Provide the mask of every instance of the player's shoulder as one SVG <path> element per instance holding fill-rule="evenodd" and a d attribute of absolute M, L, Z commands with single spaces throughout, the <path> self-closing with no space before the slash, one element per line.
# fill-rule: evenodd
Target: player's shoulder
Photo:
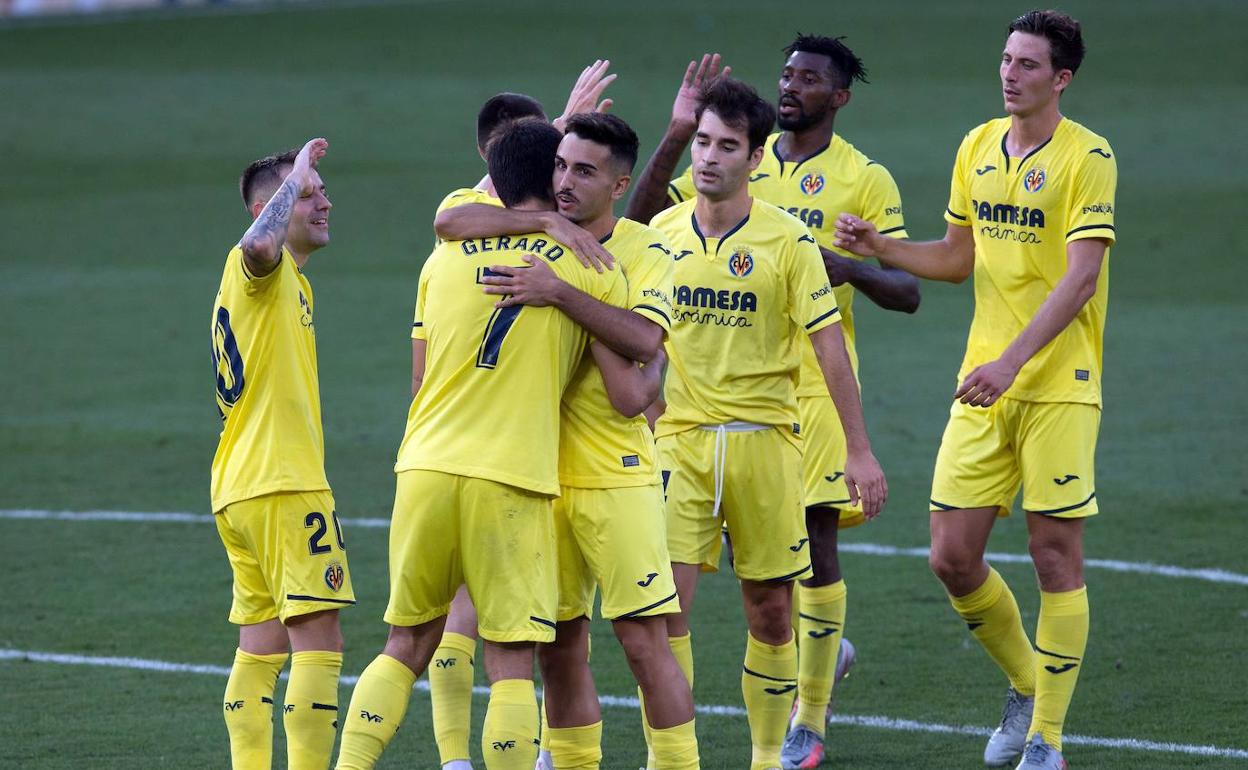
<path fill-rule="evenodd" d="M 755 197 L 750 214 L 750 223 L 751 229 L 757 232 L 766 232 L 781 236 L 791 236 L 795 241 L 803 236 L 810 238 L 809 228 L 798 218 L 784 209 Z"/>
<path fill-rule="evenodd" d="M 962 143 L 963 147 L 973 150 L 977 150 L 987 144 L 995 146 L 999 146 L 1010 126 L 1012 120 L 1008 115 L 986 121 L 970 129 L 966 134 Z"/>
<path fill-rule="evenodd" d="M 438 206 L 439 211 L 461 205 L 472 203 L 482 203 L 499 205 L 498 200 L 485 191 L 477 188 L 459 188 L 451 191 L 444 197 Z"/>
<path fill-rule="evenodd" d="M 836 162 L 851 176 L 858 179 L 873 179 L 883 177 L 891 178 L 891 173 L 883 163 L 869 156 L 841 135 L 837 134 L 833 138 L 830 148 L 831 154 L 836 158 Z"/>
<path fill-rule="evenodd" d="M 627 244 L 631 247 L 648 248 L 650 243 L 667 241 L 667 236 L 663 231 L 655 227 L 626 218 L 620 218 L 617 222 L 611 238 L 608 244 L 617 241 Z"/>
<path fill-rule="evenodd" d="M 696 203 L 696 197 L 680 203 L 676 204 L 660 212 L 651 219 L 649 226 L 669 235 L 682 225 L 689 226 L 689 221 Z"/>
<path fill-rule="evenodd" d="M 1065 135 L 1065 143 L 1067 151 L 1080 156 L 1093 155 L 1108 159 L 1113 159 L 1112 148 L 1106 138 L 1074 120 L 1064 117 L 1060 127 Z"/>

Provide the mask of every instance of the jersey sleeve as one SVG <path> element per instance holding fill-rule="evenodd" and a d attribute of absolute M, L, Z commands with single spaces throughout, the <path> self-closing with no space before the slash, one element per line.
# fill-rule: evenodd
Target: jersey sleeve
<path fill-rule="evenodd" d="M 809 334 L 832 324 L 840 322 L 841 318 L 834 292 L 826 274 L 821 253 L 813 236 L 807 231 L 796 238 L 789 250 L 788 271 L 788 288 L 790 315 L 793 321 Z"/>
<path fill-rule="evenodd" d="M 971 132 L 964 137 L 957 153 L 951 179 L 949 199 L 944 217 L 946 222 L 954 225 L 967 227 L 971 225 L 970 213 L 971 205 L 967 183 L 974 143 Z"/>
<path fill-rule="evenodd" d="M 427 287 L 434 271 L 435 258 L 439 250 L 435 250 L 426 260 L 422 267 L 419 278 L 417 295 L 411 333 L 412 339 L 427 339 L 426 332 L 424 325 L 425 303 L 427 292 Z"/>
<path fill-rule="evenodd" d="M 635 268 L 626 274 L 628 290 L 627 307 L 660 326 L 666 335 L 670 333 L 673 311 L 669 294 L 674 283 L 674 263 L 670 256 L 671 250 L 666 238 L 656 230 L 651 230 L 646 233 L 648 237 L 638 244 L 643 251 L 634 262 Z"/>
<path fill-rule="evenodd" d="M 696 196 L 696 190 L 694 186 L 692 174 L 692 167 L 690 164 L 680 176 L 672 180 L 668 186 L 668 197 L 675 204 L 679 204 L 691 199 Z"/>
<path fill-rule="evenodd" d="M 449 193 L 441 202 L 438 206 L 435 212 L 435 217 L 444 211 L 467 203 L 478 202 L 480 192 L 474 188 L 460 188 Z"/>
<path fill-rule="evenodd" d="M 907 238 L 899 189 L 893 177 L 883 165 L 872 161 L 865 167 L 860 205 L 862 218 L 873 223 L 880 234 L 896 238 Z"/>
<path fill-rule="evenodd" d="M 1116 160 L 1107 143 L 1088 151 L 1077 171 L 1069 206 L 1068 229 L 1065 238 L 1067 243 L 1084 238 L 1105 238 L 1112 244 L 1116 239 L 1114 223 L 1114 208 L 1117 178 Z"/>
<path fill-rule="evenodd" d="M 240 245 L 235 246 L 229 256 L 229 261 L 237 263 L 237 270 L 232 266 L 229 273 L 241 284 L 244 296 L 254 299 L 260 299 L 271 294 L 270 289 L 281 281 L 280 277 L 283 271 L 283 261 L 292 258 L 284 246 L 274 269 L 264 276 L 255 276 L 248 267 Z"/>

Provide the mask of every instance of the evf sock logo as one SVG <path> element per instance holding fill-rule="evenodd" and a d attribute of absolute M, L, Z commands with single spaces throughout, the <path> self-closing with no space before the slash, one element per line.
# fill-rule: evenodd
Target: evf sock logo
<path fill-rule="evenodd" d="M 454 667 L 457 662 L 455 658 L 447 658 L 443 659 L 435 659 L 435 668 L 444 669 Z"/>
<path fill-rule="evenodd" d="M 379 724 L 385 721 L 381 715 L 374 714 L 366 710 L 360 710 L 360 718 L 367 722 Z"/>
<path fill-rule="evenodd" d="M 731 273 L 738 278 L 744 278 L 748 276 L 754 268 L 754 261 L 752 253 L 748 247 L 740 247 L 733 252 L 728 261 L 728 266 Z"/>
<path fill-rule="evenodd" d="M 227 712 L 237 711 L 243 709 L 245 704 L 243 700 L 224 702 L 224 707 Z"/>
<path fill-rule="evenodd" d="M 509 740 L 505 741 L 494 741 L 492 744 L 492 748 L 496 751 L 504 752 L 511 749 L 515 748 L 516 744 L 516 740 Z"/>

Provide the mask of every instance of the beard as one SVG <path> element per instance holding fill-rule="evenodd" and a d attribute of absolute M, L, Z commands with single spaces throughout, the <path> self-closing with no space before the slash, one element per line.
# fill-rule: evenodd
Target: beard
<path fill-rule="evenodd" d="M 781 130 L 799 132 L 810 128 L 821 122 L 824 116 L 822 115 L 812 115 L 807 113 L 803 110 L 799 110 L 798 114 L 787 118 L 782 116 L 777 115 L 777 125 Z"/>

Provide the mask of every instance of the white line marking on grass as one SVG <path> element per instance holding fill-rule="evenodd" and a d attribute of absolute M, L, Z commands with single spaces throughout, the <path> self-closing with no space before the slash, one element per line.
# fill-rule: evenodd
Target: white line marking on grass
<path fill-rule="evenodd" d="M 206 674 L 227 678 L 230 672 L 229 666 L 190 664 L 128 657 L 91 656 L 0 648 L 0 661 L 25 661 L 39 663 L 108 667 L 169 673 Z M 1248 749 L 1175 743 L 1129 738 L 1115 738 L 1073 735 L 1064 735 L 1064 743 L 1156 753 L 1173 753 L 1199 756 L 1248 760 Z M 982 737 L 991 733 L 988 728 L 924 722 L 883 716 L 834 714 L 830 721 L 835 724 L 903 732 L 944 734 Z M 703 704 L 695 707 L 699 716 L 746 717 L 746 709 L 736 706 Z M 603 707 L 639 710 L 638 698 L 604 695 L 599 699 Z M 358 682 L 358 676 L 343 676 L 340 683 L 351 686 Z M 489 688 L 475 685 L 473 693 L 488 696 Z M 418 680 L 415 688 L 427 692 L 429 687 L 427 680 Z"/>
<path fill-rule="evenodd" d="M 84 522 L 92 521 L 210 523 L 214 520 L 212 515 L 172 512 L 87 511 L 77 512 L 27 509 L 0 510 L 0 519 L 53 520 Z M 1248 575 L 1217 568 L 1189 568 L 1151 563 L 1104 559 L 1085 559 L 1085 567 L 1117 572 L 1142 574 L 1174 578 L 1187 578 L 1216 583 L 1248 586 Z M 879 556 L 901 556 L 927 559 L 929 552 L 928 548 L 910 548 L 868 543 L 843 543 L 839 545 L 840 552 Z M 375 518 L 343 518 L 345 527 L 384 529 L 389 527 L 389 519 Z M 1001 563 L 1031 563 L 1030 555 L 989 552 L 985 555 L 989 561 Z"/>

